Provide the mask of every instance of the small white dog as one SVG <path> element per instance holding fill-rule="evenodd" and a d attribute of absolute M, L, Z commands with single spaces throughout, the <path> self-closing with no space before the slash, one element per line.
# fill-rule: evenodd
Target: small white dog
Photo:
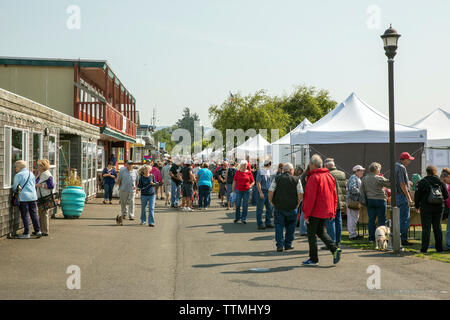
<path fill-rule="evenodd" d="M 381 226 L 377 228 L 375 233 L 376 243 L 376 249 L 379 250 L 386 250 L 388 245 L 387 241 L 388 237 L 390 234 L 390 228 L 386 226 Z"/>

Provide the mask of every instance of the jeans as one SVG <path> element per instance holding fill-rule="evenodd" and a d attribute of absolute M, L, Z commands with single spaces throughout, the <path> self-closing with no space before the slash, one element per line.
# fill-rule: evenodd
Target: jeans
<path fill-rule="evenodd" d="M 398 194 L 396 198 L 397 203 L 397 207 L 399 207 L 400 211 L 400 225 L 401 241 L 407 241 L 408 237 L 408 232 L 410 225 L 410 212 L 408 200 L 405 194 Z"/>
<path fill-rule="evenodd" d="M 180 196 L 181 185 L 177 185 L 176 183 L 172 181 L 171 184 L 171 205 L 174 206 L 174 205 L 178 206 L 179 202 Z"/>
<path fill-rule="evenodd" d="M 329 219 L 326 219 L 325 223 L 327 230 L 327 232 L 331 239 L 332 239 L 338 246 L 341 240 L 342 226 L 342 216 L 341 209 L 338 208 L 336 212 L 335 218 L 333 220 Z"/>
<path fill-rule="evenodd" d="M 21 200 L 19 207 L 20 212 L 24 227 L 24 234 L 26 235 L 30 233 L 28 215 L 30 215 L 32 222 L 34 231 L 36 232 L 40 232 L 40 225 L 38 216 L 37 211 L 37 202 L 35 201 L 23 202 Z"/>
<path fill-rule="evenodd" d="M 327 219 L 322 219 L 310 216 L 309 219 L 309 223 L 307 227 L 308 231 L 309 253 L 310 258 L 313 262 L 317 263 L 319 262 L 317 246 L 317 236 L 323 241 L 328 249 L 333 253 L 337 250 L 337 246 L 332 240 L 326 232 L 324 232 L 325 220 Z"/>
<path fill-rule="evenodd" d="M 369 237 L 369 241 L 375 241 L 376 221 L 378 219 L 378 226 L 384 226 L 386 219 L 386 209 L 387 205 L 385 200 L 375 199 L 367 199 L 367 208 L 369 221 L 368 222 Z"/>
<path fill-rule="evenodd" d="M 301 214 L 299 223 L 300 227 L 299 226 L 300 230 L 300 234 L 307 234 L 307 225 L 304 219 L 304 213 L 305 212 L 301 211 Z"/>
<path fill-rule="evenodd" d="M 255 184 L 252 189 L 251 201 L 251 205 L 254 206 L 256 206 L 257 202 L 257 200 L 259 197 L 259 193 L 257 189 L 256 184 Z"/>
<path fill-rule="evenodd" d="M 262 190 L 264 196 L 264 200 L 259 197 L 259 192 L 258 195 L 256 213 L 257 224 L 258 226 L 262 226 L 263 225 L 262 216 L 265 205 L 266 211 L 265 224 L 270 226 L 271 222 L 271 219 L 272 207 L 269 202 L 268 195 L 268 190 Z"/>
<path fill-rule="evenodd" d="M 198 187 L 199 193 L 199 208 L 206 208 L 209 206 L 210 196 L 210 187 L 206 185 L 202 185 Z"/>
<path fill-rule="evenodd" d="M 226 188 L 227 202 L 231 202 L 232 186 L 232 184 L 226 184 Z"/>
<path fill-rule="evenodd" d="M 141 222 L 145 224 L 147 219 L 146 209 L 148 204 L 149 211 L 148 209 L 148 221 L 149 225 L 154 225 L 154 215 L 155 199 L 156 195 L 154 194 L 152 195 L 141 195 Z"/>
<path fill-rule="evenodd" d="M 294 235 L 295 231 L 297 216 L 297 209 L 289 211 L 280 211 L 274 208 L 274 218 L 275 230 L 276 248 L 284 248 L 286 249 L 291 247 L 294 239 Z M 284 230 L 286 230 L 284 236 L 283 234 Z"/>
<path fill-rule="evenodd" d="M 247 221 L 246 220 L 248 212 L 248 206 L 249 202 L 250 190 L 244 191 L 240 191 L 236 189 L 236 201 L 235 220 Z M 241 202 L 243 202 L 242 218 L 241 216 Z"/>
<path fill-rule="evenodd" d="M 105 183 L 104 186 L 104 198 L 105 202 L 107 200 L 112 201 L 113 188 L 114 188 L 115 183 Z"/>

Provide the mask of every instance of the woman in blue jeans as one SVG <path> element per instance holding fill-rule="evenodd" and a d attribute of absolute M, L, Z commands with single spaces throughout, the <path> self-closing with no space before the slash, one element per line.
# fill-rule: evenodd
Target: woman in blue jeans
<path fill-rule="evenodd" d="M 205 162 L 202 165 L 202 169 L 198 170 L 197 176 L 199 195 L 199 210 L 206 210 L 209 205 L 210 201 L 211 188 L 212 188 L 213 175 L 209 168 L 209 164 Z"/>
<path fill-rule="evenodd" d="M 138 188 L 141 193 L 141 225 L 145 225 L 147 218 L 146 209 L 148 205 L 149 210 L 148 219 L 149 227 L 155 227 L 154 214 L 155 198 L 156 196 L 155 191 L 155 187 L 157 184 L 153 175 L 150 174 L 150 167 L 146 165 L 143 170 L 143 175 L 139 179 Z"/>
<path fill-rule="evenodd" d="M 236 223 L 240 220 L 244 224 L 246 224 L 250 192 L 255 183 L 252 172 L 248 165 L 247 161 L 243 160 L 240 164 L 239 169 L 236 173 L 233 180 L 233 190 L 236 194 L 236 205 L 235 218 L 234 223 Z M 243 208 L 241 217 L 241 201 Z"/>
<path fill-rule="evenodd" d="M 114 168 L 112 163 L 108 163 L 107 167 L 103 169 L 102 175 L 103 179 L 104 191 L 104 199 L 103 203 L 106 204 L 109 199 L 109 204 L 112 204 L 112 196 L 113 190 L 117 176 L 117 174 Z"/>
<path fill-rule="evenodd" d="M 375 242 L 376 220 L 379 227 L 385 225 L 386 219 L 386 213 L 387 205 L 385 192 L 383 188 L 390 187 L 390 181 L 380 175 L 381 165 L 375 162 L 369 166 L 369 174 L 362 178 L 361 191 L 361 195 L 367 199 L 367 204 L 366 202 L 369 220 L 368 226 L 369 232 L 369 242 Z"/>

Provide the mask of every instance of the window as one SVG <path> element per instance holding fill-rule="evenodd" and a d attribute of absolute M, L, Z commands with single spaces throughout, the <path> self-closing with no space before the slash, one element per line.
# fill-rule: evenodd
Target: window
<path fill-rule="evenodd" d="M 48 149 L 48 159 L 50 163 L 51 166 L 56 166 L 56 136 L 52 135 L 49 136 Z"/>
<path fill-rule="evenodd" d="M 38 170 L 37 162 L 42 159 L 43 152 L 42 149 L 42 134 L 40 133 L 33 133 L 33 151 L 32 158 L 33 172 L 37 177 L 37 168 Z"/>
<path fill-rule="evenodd" d="M 8 127 L 5 127 L 4 143 L 5 147 L 4 150 L 5 154 L 4 177 L 4 188 L 10 188 L 15 176 L 16 172 L 15 173 L 14 163 L 19 160 L 25 160 L 29 165 L 29 149 L 28 145 L 29 139 L 29 132 L 26 130 Z"/>
<path fill-rule="evenodd" d="M 88 179 L 92 179 L 93 177 L 93 145 L 94 144 L 90 143 L 88 145 L 88 156 L 87 163 L 88 173 L 87 177 Z"/>
<path fill-rule="evenodd" d="M 98 147 L 97 148 L 97 170 L 103 170 L 104 166 L 105 168 L 104 161 L 104 148 L 100 146 Z"/>
<path fill-rule="evenodd" d="M 87 179 L 87 142 L 83 142 L 82 145 L 82 167 L 81 178 L 83 181 Z"/>

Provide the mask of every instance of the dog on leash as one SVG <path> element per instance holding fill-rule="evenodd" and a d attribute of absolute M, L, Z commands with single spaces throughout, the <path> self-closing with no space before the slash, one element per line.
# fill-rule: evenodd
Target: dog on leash
<path fill-rule="evenodd" d="M 376 230 L 375 234 L 376 242 L 376 249 L 379 250 L 386 250 L 388 245 L 388 244 L 387 240 L 390 233 L 390 228 L 386 226 L 379 226 Z"/>
<path fill-rule="evenodd" d="M 122 215 L 117 215 L 116 218 L 116 224 L 122 226 L 123 226 L 123 219 Z"/>

